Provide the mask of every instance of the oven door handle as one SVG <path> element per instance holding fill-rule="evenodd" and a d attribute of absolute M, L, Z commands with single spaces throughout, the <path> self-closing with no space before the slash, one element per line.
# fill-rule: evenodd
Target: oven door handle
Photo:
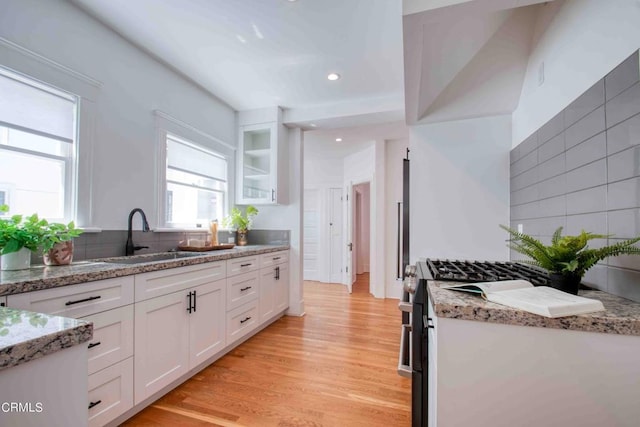
<path fill-rule="evenodd" d="M 405 359 L 405 350 L 406 336 L 411 333 L 412 328 L 410 324 L 403 324 L 401 328 L 401 338 L 399 358 L 398 362 L 397 373 L 401 376 L 409 378 L 413 377 L 412 376 L 412 370 L 411 361 L 412 357 L 411 352 L 411 339 L 409 342 L 409 349 L 410 353 L 409 358 L 409 365 L 406 365 L 403 363 Z"/>

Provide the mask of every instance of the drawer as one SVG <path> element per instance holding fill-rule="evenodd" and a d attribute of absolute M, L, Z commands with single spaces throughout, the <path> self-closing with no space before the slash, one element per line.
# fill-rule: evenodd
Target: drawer
<path fill-rule="evenodd" d="M 250 301 L 258 298 L 259 294 L 259 272 L 256 271 L 251 272 L 231 277 L 232 278 L 227 279 L 227 293 L 226 310 L 229 311 L 238 307 Z"/>
<path fill-rule="evenodd" d="M 227 324 L 227 332 L 226 336 L 228 345 L 237 340 L 243 337 L 252 331 L 258 326 L 259 316 L 258 301 L 256 300 L 245 304 L 227 313 L 226 326 Z"/>
<path fill-rule="evenodd" d="M 261 268 L 273 266 L 275 265 L 289 262 L 289 251 L 283 251 L 279 252 L 274 252 L 261 255 L 260 264 L 261 262 Z"/>
<path fill-rule="evenodd" d="M 259 268 L 259 256 L 255 256 L 238 258 L 227 260 L 227 277 L 228 277 L 256 270 Z"/>
<path fill-rule="evenodd" d="M 226 278 L 226 261 L 212 262 L 151 272 L 147 273 L 139 274 L 135 276 L 135 302 L 142 301 L 155 297 L 195 287 L 210 282 Z"/>
<path fill-rule="evenodd" d="M 133 355 L 134 307 L 133 304 L 86 317 L 83 319 L 93 322 L 93 337 L 88 344 L 89 349 L 88 352 L 89 357 L 88 362 L 88 373 L 92 374 L 98 371 L 114 364 Z"/>
<path fill-rule="evenodd" d="M 7 296 L 7 303 L 9 307 L 43 313 L 75 318 L 79 318 L 133 303 L 134 279 L 132 275 L 123 277 L 103 280 L 43 290 Z"/>
<path fill-rule="evenodd" d="M 133 407 L 133 356 L 114 365 L 93 374 L 88 377 L 88 405 L 91 406 L 88 411 L 89 421 L 89 427 L 102 426 L 109 422 Z"/>

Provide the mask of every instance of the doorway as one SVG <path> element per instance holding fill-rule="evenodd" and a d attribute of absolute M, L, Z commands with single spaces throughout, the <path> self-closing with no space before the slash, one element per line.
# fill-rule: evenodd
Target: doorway
<path fill-rule="evenodd" d="M 363 182 L 353 186 L 352 195 L 353 204 L 352 215 L 352 241 L 353 245 L 352 258 L 352 292 L 363 293 L 371 293 L 369 276 L 370 270 L 371 223 L 370 219 L 371 201 L 370 182 Z"/>

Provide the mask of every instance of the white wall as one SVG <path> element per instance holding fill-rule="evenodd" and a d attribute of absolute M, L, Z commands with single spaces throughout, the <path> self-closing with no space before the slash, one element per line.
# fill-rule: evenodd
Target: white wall
<path fill-rule="evenodd" d="M 410 176 L 411 207 L 410 220 L 411 239 L 410 244 L 411 262 L 423 257 L 461 259 L 508 260 L 508 250 L 505 244 L 506 234 L 499 228 L 499 224 L 509 224 L 509 153 L 511 146 L 511 121 L 508 115 L 414 126 L 410 128 L 411 171 Z"/>
<path fill-rule="evenodd" d="M 517 145 L 567 106 L 593 84 L 640 47 L 640 5 L 637 0 L 617 0 L 613 1 L 591 0 L 570 0 L 563 2 L 551 2 L 542 8 L 536 24 L 532 49 L 529 59 L 519 104 L 513 114 L 513 146 Z M 544 84 L 538 86 L 538 69 L 544 61 Z"/>
<path fill-rule="evenodd" d="M 106 229 L 126 229 L 127 216 L 132 208 L 142 207 L 151 219 L 156 215 L 156 146 L 153 110 L 160 110 L 228 144 L 235 146 L 236 125 L 235 112 L 216 98 L 149 56 L 68 2 L 59 0 L 3 0 L 0 4 L 0 37 L 98 81 L 102 84 L 97 88 L 94 107 L 95 121 L 90 133 L 81 133 L 80 151 L 92 146 L 92 167 L 80 176 L 80 185 L 88 187 L 86 197 L 92 197 L 84 212 L 79 212 L 79 218 L 85 218 L 81 226 L 94 226 Z M 48 66 L 35 60 L 29 66 L 16 70 L 29 75 L 43 76 Z M 18 63 L 6 64 L 10 57 L 0 57 L 0 65 L 10 66 Z"/>
<path fill-rule="evenodd" d="M 406 150 L 409 146 L 409 139 L 398 139 L 386 141 L 386 174 L 385 197 L 385 210 L 386 214 L 385 229 L 385 239 L 386 243 L 385 248 L 385 297 L 400 298 L 402 294 L 402 281 L 396 280 L 397 272 L 397 230 L 398 225 L 397 216 L 398 202 L 402 202 L 403 196 L 403 160 L 406 155 Z"/>

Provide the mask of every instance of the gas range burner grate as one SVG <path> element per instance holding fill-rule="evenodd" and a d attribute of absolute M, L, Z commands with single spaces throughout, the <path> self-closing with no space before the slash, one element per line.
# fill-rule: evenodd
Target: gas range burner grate
<path fill-rule="evenodd" d="M 512 280 L 526 280 L 530 282 L 535 286 L 544 286 L 549 284 L 549 278 L 547 273 L 534 267 L 514 262 L 461 261 L 459 260 L 435 260 L 427 259 L 427 264 L 433 279 L 443 281 L 476 282 Z"/>

